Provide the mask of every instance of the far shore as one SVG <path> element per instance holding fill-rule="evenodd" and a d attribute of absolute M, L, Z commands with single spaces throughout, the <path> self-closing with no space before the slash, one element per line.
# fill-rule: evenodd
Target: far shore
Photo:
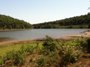
<path fill-rule="evenodd" d="M 31 30 L 33 28 L 29 29 L 0 29 L 0 32 L 4 32 L 13 31 L 18 31 L 27 30 Z M 86 31 L 84 32 L 90 31 L 90 29 L 89 29 Z M 73 29 L 73 28 L 72 27 L 72 29 Z M 74 29 L 75 29 L 75 28 L 74 27 Z"/>
<path fill-rule="evenodd" d="M 19 31 L 26 30 L 30 30 L 28 29 L 0 29 L 0 32 L 4 32 L 13 31 Z"/>

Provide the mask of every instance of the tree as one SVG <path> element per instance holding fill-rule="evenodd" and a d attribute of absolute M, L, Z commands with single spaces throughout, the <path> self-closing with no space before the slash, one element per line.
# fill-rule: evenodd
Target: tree
<path fill-rule="evenodd" d="M 22 20 L 16 19 L 9 16 L 4 15 L 0 15 L 0 29 L 24 29 L 31 28 L 31 24 Z"/>
<path fill-rule="evenodd" d="M 60 20 L 59 20 L 48 22 L 37 24 L 32 25 L 34 29 L 35 28 L 88 28 L 88 26 L 90 23 L 90 13 L 87 13 L 89 14 L 78 16 L 72 17 Z"/>

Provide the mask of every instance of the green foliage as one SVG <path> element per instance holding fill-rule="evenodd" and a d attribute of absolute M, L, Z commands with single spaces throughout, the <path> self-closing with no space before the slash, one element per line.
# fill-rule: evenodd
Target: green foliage
<path fill-rule="evenodd" d="M 60 66 L 63 67 L 67 65 L 69 63 L 73 63 L 77 61 L 81 56 L 83 54 L 81 44 L 83 44 L 83 43 L 82 39 L 77 40 L 79 39 L 75 40 L 65 41 L 64 43 L 60 44 L 59 49 L 59 54 L 61 58 L 60 62 Z"/>
<path fill-rule="evenodd" d="M 7 55 L 4 57 L 4 61 L 10 60 L 13 59 L 14 53 L 14 51 L 11 51 L 5 54 Z"/>
<path fill-rule="evenodd" d="M 87 52 L 87 39 L 82 39 L 80 40 L 79 41 L 79 45 L 81 48 L 83 52 Z"/>
<path fill-rule="evenodd" d="M 0 65 L 4 64 L 3 58 L 1 56 L 0 59 Z"/>
<path fill-rule="evenodd" d="M 28 45 L 27 45 L 25 49 L 25 51 L 29 53 L 30 54 L 32 54 L 35 48 L 34 46 Z"/>
<path fill-rule="evenodd" d="M 82 47 L 81 49 L 82 40 L 76 40 L 68 41 L 61 43 L 63 42 L 59 42 L 47 36 L 43 44 L 42 43 L 43 47 L 43 51 L 44 57 L 45 55 L 49 57 L 50 60 L 48 61 L 52 63 L 49 64 L 54 63 L 58 64 L 55 62 L 57 62 L 56 58 L 57 60 L 60 56 L 61 59 L 60 62 L 61 62 L 60 66 L 63 67 L 63 65 L 67 65 L 69 63 L 73 63 L 77 61 L 78 59 L 78 57 L 79 59 L 82 54 Z"/>
<path fill-rule="evenodd" d="M 14 63 L 13 61 L 14 65 L 23 64 L 24 62 L 24 58 L 22 54 L 18 52 L 16 52 L 13 57 L 13 59 Z"/>
<path fill-rule="evenodd" d="M 20 20 L 10 17 L 11 16 L 0 15 L 0 29 L 26 29 L 31 28 L 31 25 L 28 23 L 22 20 Z"/>
<path fill-rule="evenodd" d="M 10 53 L 9 51 L 3 59 L 4 59 L 4 62 L 9 60 L 13 60 L 12 61 L 14 65 L 23 64 L 24 60 L 24 58 L 20 51 L 10 51 Z"/>
<path fill-rule="evenodd" d="M 0 59 L 0 63 L 1 65 L 5 63 L 7 60 L 11 60 L 14 65 L 17 66 L 24 63 L 26 61 L 27 61 L 25 64 L 28 62 L 27 60 L 28 58 L 29 62 L 31 65 L 32 63 L 35 64 L 36 67 L 52 67 L 50 66 L 57 67 L 67 67 L 65 66 L 69 63 L 73 63 L 75 62 L 81 57 L 82 53 L 82 49 L 85 47 L 87 47 L 88 50 L 90 48 L 89 43 L 90 45 L 90 39 L 87 40 L 82 38 L 82 39 L 73 40 L 67 41 L 61 41 L 61 40 L 59 41 L 55 40 L 50 37 L 47 36 L 44 42 L 39 44 L 38 45 L 38 41 L 36 45 L 36 43 L 31 45 L 32 44 L 27 44 L 26 46 L 26 44 L 21 46 L 21 49 L 19 46 L 19 49 L 17 51 L 13 50 L 12 50 L 7 53 L 6 54 L 3 58 Z M 29 57 L 30 55 L 30 59 Z"/>
<path fill-rule="evenodd" d="M 40 57 L 37 61 L 36 64 L 37 62 L 37 67 L 44 67 L 45 63 L 45 61 L 44 57 Z"/>
<path fill-rule="evenodd" d="M 56 47 L 55 40 L 50 37 L 47 36 L 43 44 L 42 43 L 43 47 L 43 53 L 47 54 L 46 55 L 50 53 L 50 52 L 54 52 L 56 49 Z"/>
<path fill-rule="evenodd" d="M 60 52 L 62 53 L 60 54 L 62 57 L 61 61 L 61 65 L 66 65 L 68 63 L 72 63 L 76 62 L 81 55 L 82 53 L 81 49 L 80 49 L 75 46 L 66 45 L 62 46 L 62 48 Z"/>
<path fill-rule="evenodd" d="M 88 52 L 89 54 L 90 52 L 90 38 L 86 40 L 85 43 L 84 42 L 81 46 L 83 47 L 84 51 Z"/>
<path fill-rule="evenodd" d="M 90 39 L 88 39 L 87 42 L 87 50 L 90 54 Z"/>
<path fill-rule="evenodd" d="M 41 23 L 32 25 L 34 29 L 35 28 L 90 28 L 90 13 L 86 14 L 88 15 L 84 15 L 73 17 L 60 20 L 53 21 L 49 22 Z"/>
<path fill-rule="evenodd" d="M 27 53 L 32 54 L 35 48 L 35 46 L 33 46 L 30 44 L 25 45 L 27 44 L 19 46 L 18 50 L 12 50 L 7 52 L 3 57 L 4 58 L 0 58 L 0 64 L 3 64 L 8 61 L 11 60 L 11 61 L 13 64 L 13 65 L 17 66 L 23 64 L 24 62 L 24 58 Z"/>
<path fill-rule="evenodd" d="M 23 55 L 24 53 L 25 55 L 25 51 L 26 49 L 24 45 L 23 44 L 18 52 Z"/>

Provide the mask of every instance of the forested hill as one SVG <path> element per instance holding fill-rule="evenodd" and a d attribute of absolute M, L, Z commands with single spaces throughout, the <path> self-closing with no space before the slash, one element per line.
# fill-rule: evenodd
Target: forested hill
<path fill-rule="evenodd" d="M 31 28 L 31 24 L 28 23 L 22 20 L 20 20 L 13 18 L 9 16 L 4 15 L 0 15 L 0 29 L 26 29 Z"/>
<path fill-rule="evenodd" d="M 90 28 L 90 13 L 86 14 L 88 15 L 75 16 L 75 17 L 68 18 L 61 20 L 57 20 L 55 21 L 42 23 L 38 24 L 34 24 L 33 27 L 34 28 Z"/>

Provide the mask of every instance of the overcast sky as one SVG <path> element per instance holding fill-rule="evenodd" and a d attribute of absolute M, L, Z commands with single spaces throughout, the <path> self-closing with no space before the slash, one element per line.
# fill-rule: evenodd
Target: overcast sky
<path fill-rule="evenodd" d="M 24 20 L 31 23 L 32 24 L 44 22 L 56 20 L 58 20 L 71 17 L 80 15 L 87 14 L 90 10 L 88 10 L 88 8 L 90 5 L 90 4 L 89 0 L 0 0 L 0 14 L 8 15 L 13 17 L 16 18 L 23 20 Z"/>

